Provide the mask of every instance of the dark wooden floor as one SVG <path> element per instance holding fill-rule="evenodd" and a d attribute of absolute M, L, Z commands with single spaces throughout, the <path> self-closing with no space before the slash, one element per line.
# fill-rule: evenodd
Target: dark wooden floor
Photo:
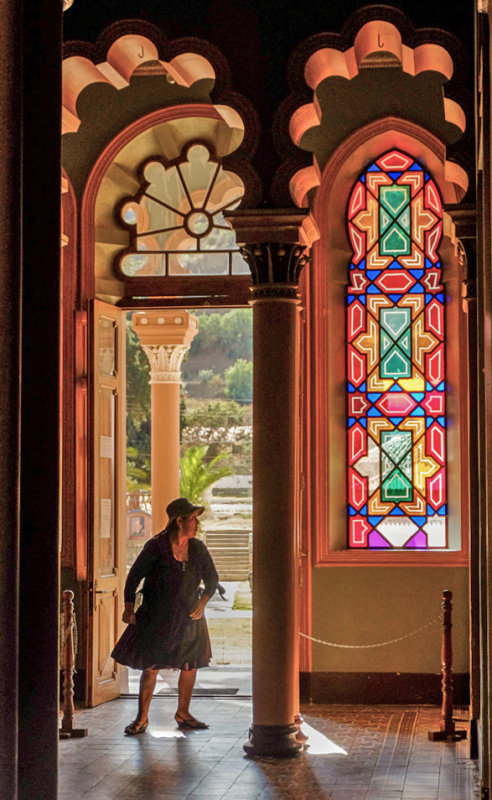
<path fill-rule="evenodd" d="M 192 800 L 269 800 L 273 798 L 292 798 L 296 800 L 454 800 L 471 800 L 478 797 L 476 763 L 468 759 L 468 741 L 453 743 L 429 742 L 428 731 L 439 729 L 440 710 L 434 707 L 366 706 L 307 706 L 302 709 L 310 744 L 298 758 L 251 760 L 245 757 L 242 747 L 251 721 L 251 701 L 239 698 L 195 698 L 191 711 L 211 724 L 207 731 L 180 732 L 174 723 L 175 698 L 155 697 L 151 709 L 151 721 L 146 733 L 137 737 L 124 736 L 123 727 L 135 717 L 136 699 L 122 698 L 94 709 L 77 712 L 73 727 L 89 728 L 87 738 L 61 741 L 59 800 L 134 800 Z"/>

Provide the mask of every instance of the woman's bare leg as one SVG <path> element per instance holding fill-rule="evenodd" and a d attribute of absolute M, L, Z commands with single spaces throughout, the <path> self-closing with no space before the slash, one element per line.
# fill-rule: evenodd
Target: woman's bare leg
<path fill-rule="evenodd" d="M 159 670 L 157 669 L 147 669 L 142 672 L 140 682 L 140 686 L 138 708 L 138 713 L 135 722 L 139 724 L 148 722 L 148 712 Z"/>
<path fill-rule="evenodd" d="M 185 719 L 190 717 L 189 707 L 196 678 L 196 669 L 189 670 L 181 670 L 178 683 L 178 703 L 177 714 Z"/>

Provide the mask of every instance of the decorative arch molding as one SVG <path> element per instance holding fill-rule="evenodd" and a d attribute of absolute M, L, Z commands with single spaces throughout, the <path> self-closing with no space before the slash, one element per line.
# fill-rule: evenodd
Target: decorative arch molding
<path fill-rule="evenodd" d="M 138 189 L 139 184 L 138 169 L 145 160 L 157 154 L 170 160 L 179 156 L 186 144 L 198 140 L 206 143 L 222 160 L 224 167 L 240 176 L 245 187 L 244 204 L 252 206 L 258 203 L 261 191 L 257 176 L 250 164 L 235 152 L 241 144 L 243 130 L 240 119 L 233 109 L 219 109 L 215 106 L 196 103 L 161 109 L 139 119 L 116 135 L 103 151 L 91 170 L 81 202 L 81 236 L 82 298 L 97 296 L 110 302 L 118 302 L 124 295 L 124 283 L 116 278 L 113 269 L 114 258 L 128 246 L 129 234 L 117 222 L 114 212 L 121 200 Z M 146 294 L 145 279 L 136 279 L 140 287 L 139 294 Z"/>
<path fill-rule="evenodd" d="M 346 228 L 346 209 L 351 190 L 366 166 L 387 151 L 398 148 L 425 166 L 437 184 L 445 203 L 456 204 L 457 192 L 454 175 L 449 176 L 444 145 L 435 136 L 406 121 L 388 119 L 365 127 L 349 138 L 333 153 L 320 177 L 318 190 L 314 200 L 313 216 L 320 231 L 320 238 L 313 246 L 313 255 L 306 295 L 312 325 L 313 361 L 310 368 L 313 402 L 312 431 L 305 437 L 310 442 L 314 501 L 311 507 L 311 528 L 315 540 L 317 565 L 428 566 L 467 564 L 467 535 L 466 503 L 454 508 L 450 518 L 453 548 L 461 536 L 461 547 L 444 552 L 406 553 L 373 552 L 369 554 L 346 549 L 345 470 L 346 430 L 343 422 L 345 415 L 345 343 L 339 332 L 345 330 L 346 291 L 349 267 L 353 254 Z M 460 347 L 460 331 L 463 324 L 461 305 L 462 281 L 466 278 L 459 255 L 459 244 L 451 214 L 444 212 L 443 237 L 439 252 L 444 269 L 443 281 L 449 301 L 448 332 L 450 393 L 448 411 L 450 415 L 449 446 L 454 455 L 450 467 L 450 497 L 461 497 L 463 472 L 461 451 L 460 428 L 466 425 L 466 412 L 459 401 L 460 367 L 463 357 Z"/>
<path fill-rule="evenodd" d="M 446 160 L 446 148 L 440 139 L 427 130 L 410 121 L 395 117 L 387 117 L 373 122 L 359 129 L 338 146 L 327 163 L 322 175 L 316 161 L 312 166 L 304 168 L 291 177 L 290 191 L 297 206 L 304 207 L 309 204 L 309 193 L 323 184 L 325 193 L 341 171 L 350 170 L 350 166 L 354 159 L 361 163 L 371 160 L 386 149 L 398 148 L 405 150 L 419 160 L 423 157 L 426 164 L 436 178 L 445 203 L 452 204 L 459 203 L 468 189 L 469 181 L 467 173 L 458 163 Z M 314 205 L 318 207 L 322 200 L 316 197 Z"/>
<path fill-rule="evenodd" d="M 396 9 L 380 5 L 361 9 L 350 17 L 340 34 L 318 34 L 305 41 L 292 55 L 289 70 L 292 92 L 279 109 L 275 124 L 277 147 L 285 159 L 275 178 L 275 189 L 279 197 L 289 193 L 297 204 L 305 207 L 313 204 L 321 173 L 337 148 L 357 131 L 381 120 L 391 118 L 414 124 L 430 132 L 449 149 L 461 138 L 466 128 L 466 116 L 463 107 L 467 102 L 466 90 L 456 90 L 462 80 L 462 52 L 458 41 L 446 32 L 427 29 L 416 30 L 408 17 Z M 455 184 L 460 187 L 460 200 L 465 193 L 462 167 L 456 166 Z M 445 96 L 444 85 L 453 80 L 450 96 Z M 455 169 L 449 166 L 448 173 Z"/>

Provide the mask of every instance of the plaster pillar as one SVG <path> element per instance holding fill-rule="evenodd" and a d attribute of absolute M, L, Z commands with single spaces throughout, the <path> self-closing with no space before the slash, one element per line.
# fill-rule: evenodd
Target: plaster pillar
<path fill-rule="evenodd" d="M 236 230 L 243 254 L 252 271 L 253 343 L 254 372 L 253 385 L 253 723 L 245 750 L 252 757 L 298 755 L 302 748 L 295 720 L 298 710 L 298 662 L 299 640 L 298 604 L 298 504 L 296 495 L 297 479 L 299 355 L 298 281 L 301 269 L 307 261 L 306 248 L 310 243 L 304 227 L 310 219 L 304 211 L 264 212 L 234 212 L 228 216 Z"/>
<path fill-rule="evenodd" d="M 198 319 L 185 310 L 167 309 L 160 309 L 135 313 L 132 318 L 132 325 L 148 358 L 150 367 L 151 401 L 151 481 L 152 503 L 152 530 L 154 534 L 163 529 L 167 522 L 166 507 L 169 502 L 179 496 L 180 422 L 180 392 L 182 360 L 198 330 Z"/>

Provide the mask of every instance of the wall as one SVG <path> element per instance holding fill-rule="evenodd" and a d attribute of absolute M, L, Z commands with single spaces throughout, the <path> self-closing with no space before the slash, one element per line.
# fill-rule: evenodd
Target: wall
<path fill-rule="evenodd" d="M 440 616 L 443 589 L 450 589 L 453 593 L 453 670 L 455 674 L 455 701 L 466 702 L 468 662 L 468 570 L 464 568 L 367 568 L 333 567 L 313 569 L 312 578 L 312 636 L 325 641 L 349 644 L 370 644 L 397 638 Z M 440 655 L 442 626 L 437 622 L 414 636 L 389 646 L 370 649 L 341 649 L 313 643 L 313 673 L 307 681 L 311 687 L 311 696 L 319 702 L 364 702 L 370 699 L 372 692 L 364 687 L 378 685 L 378 702 L 440 702 Z M 310 689 L 305 685 L 304 696 Z"/>

